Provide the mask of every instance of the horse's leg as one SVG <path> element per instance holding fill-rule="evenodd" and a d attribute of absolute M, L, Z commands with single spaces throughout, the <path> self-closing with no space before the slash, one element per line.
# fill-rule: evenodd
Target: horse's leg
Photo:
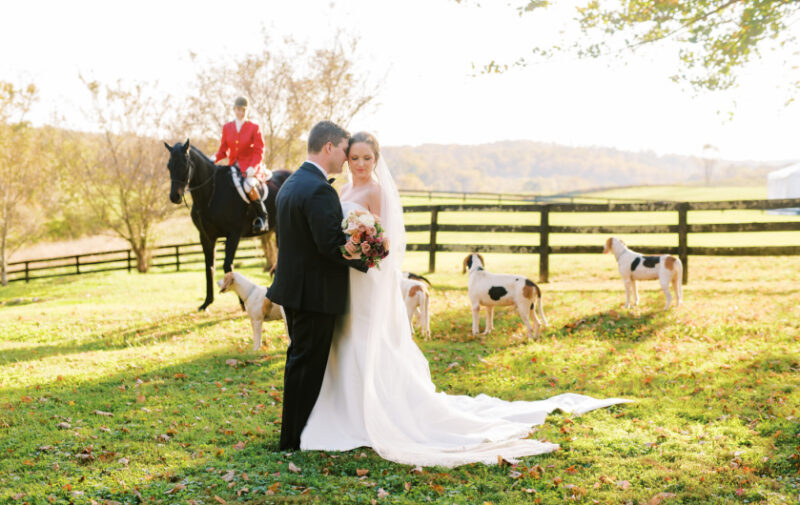
<path fill-rule="evenodd" d="M 231 272 L 233 267 L 233 262 L 238 246 L 240 239 L 240 234 L 238 229 L 236 233 L 232 233 L 226 236 L 225 253 L 225 257 L 223 267 L 225 273 Z"/>
<path fill-rule="evenodd" d="M 204 311 L 214 300 L 213 282 L 214 280 L 214 252 L 216 241 L 216 239 L 205 238 L 201 233 L 201 242 L 203 250 L 205 262 L 206 292 L 206 298 L 203 304 L 199 307 L 198 311 Z"/>

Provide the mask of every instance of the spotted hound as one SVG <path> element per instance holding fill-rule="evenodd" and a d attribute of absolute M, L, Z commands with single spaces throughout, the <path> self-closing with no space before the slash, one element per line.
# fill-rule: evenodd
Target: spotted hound
<path fill-rule="evenodd" d="M 240 299 L 244 301 L 245 309 L 250 318 L 253 332 L 253 351 L 260 350 L 262 339 L 262 324 L 264 320 L 274 320 L 283 319 L 286 325 L 285 317 L 282 307 L 266 298 L 266 287 L 260 286 L 252 282 L 237 272 L 228 272 L 218 283 L 221 294 L 231 289 L 237 293 Z"/>
<path fill-rule="evenodd" d="M 422 281 L 410 278 L 405 276 L 401 280 L 401 289 L 406 307 L 410 326 L 413 331 L 414 325 L 413 321 L 415 316 L 422 336 L 424 338 L 430 337 L 430 294 L 427 285 Z"/>
<path fill-rule="evenodd" d="M 682 275 L 683 267 L 680 259 L 667 254 L 655 256 L 645 256 L 628 248 L 622 240 L 615 237 L 609 237 L 606 242 L 603 253 L 612 252 L 616 258 L 621 276 L 626 289 L 626 299 L 625 308 L 638 305 L 639 297 L 636 284 L 636 280 L 649 280 L 658 279 L 666 299 L 664 310 L 669 309 L 671 302 L 671 297 L 669 286 L 671 282 L 675 292 L 676 306 L 680 306 L 682 299 Z M 635 303 L 631 305 L 631 294 Z"/>
<path fill-rule="evenodd" d="M 542 296 L 539 288 L 534 282 L 522 275 L 500 274 L 489 273 L 484 270 L 485 263 L 481 254 L 473 253 L 464 258 L 462 273 L 469 271 L 468 294 L 471 303 L 473 320 L 472 329 L 472 334 L 477 335 L 479 331 L 480 306 L 485 306 L 487 310 L 486 328 L 484 334 L 490 333 L 493 328 L 493 314 L 495 306 L 515 306 L 528 331 L 528 338 L 539 338 L 542 328 L 548 324 L 543 311 Z M 537 312 L 541 320 L 541 324 L 537 316 Z"/>

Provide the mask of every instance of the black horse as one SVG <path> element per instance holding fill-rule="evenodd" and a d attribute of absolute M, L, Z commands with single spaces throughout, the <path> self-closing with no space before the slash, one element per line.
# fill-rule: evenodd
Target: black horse
<path fill-rule="evenodd" d="M 218 238 L 225 238 L 225 257 L 223 268 L 226 273 L 232 271 L 232 264 L 241 237 L 255 236 L 251 229 L 251 224 L 255 216 L 251 206 L 243 201 L 233 184 L 229 167 L 218 167 L 196 147 L 190 146 L 189 139 L 183 144 L 179 142 L 172 146 L 164 142 L 170 156 L 167 166 L 172 181 L 169 197 L 173 203 L 180 204 L 187 188 L 192 197 L 191 218 L 199 233 L 205 259 L 206 291 L 206 298 L 199 310 L 205 310 L 214 300 L 213 282 L 215 245 Z M 269 230 L 273 231 L 276 224 L 276 212 L 275 201 L 278 190 L 292 172 L 280 170 L 274 172 L 267 184 L 269 189 L 266 205 L 268 216 Z"/>

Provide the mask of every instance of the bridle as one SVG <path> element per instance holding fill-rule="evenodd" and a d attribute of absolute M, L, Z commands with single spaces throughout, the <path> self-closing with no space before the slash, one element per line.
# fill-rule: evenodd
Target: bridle
<path fill-rule="evenodd" d="M 191 187 L 190 182 L 194 174 L 194 163 L 192 162 L 190 154 L 187 151 L 186 156 L 187 176 L 185 180 L 181 180 L 171 176 L 171 181 L 182 185 L 184 189 L 182 197 L 186 207 L 189 208 L 188 204 L 185 197 L 186 191 L 190 192 L 203 187 L 209 183 L 215 181 L 215 174 L 216 170 L 213 170 L 210 176 L 204 182 Z M 209 198 L 209 206 L 211 200 Z"/>

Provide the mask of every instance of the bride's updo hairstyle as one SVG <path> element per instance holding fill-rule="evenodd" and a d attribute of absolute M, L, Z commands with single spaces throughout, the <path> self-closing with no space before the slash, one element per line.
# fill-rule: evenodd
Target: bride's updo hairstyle
<path fill-rule="evenodd" d="M 359 132 L 350 137 L 348 145 L 348 153 L 350 148 L 353 144 L 361 142 L 368 144 L 371 148 L 374 154 L 376 163 L 379 158 L 380 152 L 379 144 L 375 136 L 367 132 Z"/>

